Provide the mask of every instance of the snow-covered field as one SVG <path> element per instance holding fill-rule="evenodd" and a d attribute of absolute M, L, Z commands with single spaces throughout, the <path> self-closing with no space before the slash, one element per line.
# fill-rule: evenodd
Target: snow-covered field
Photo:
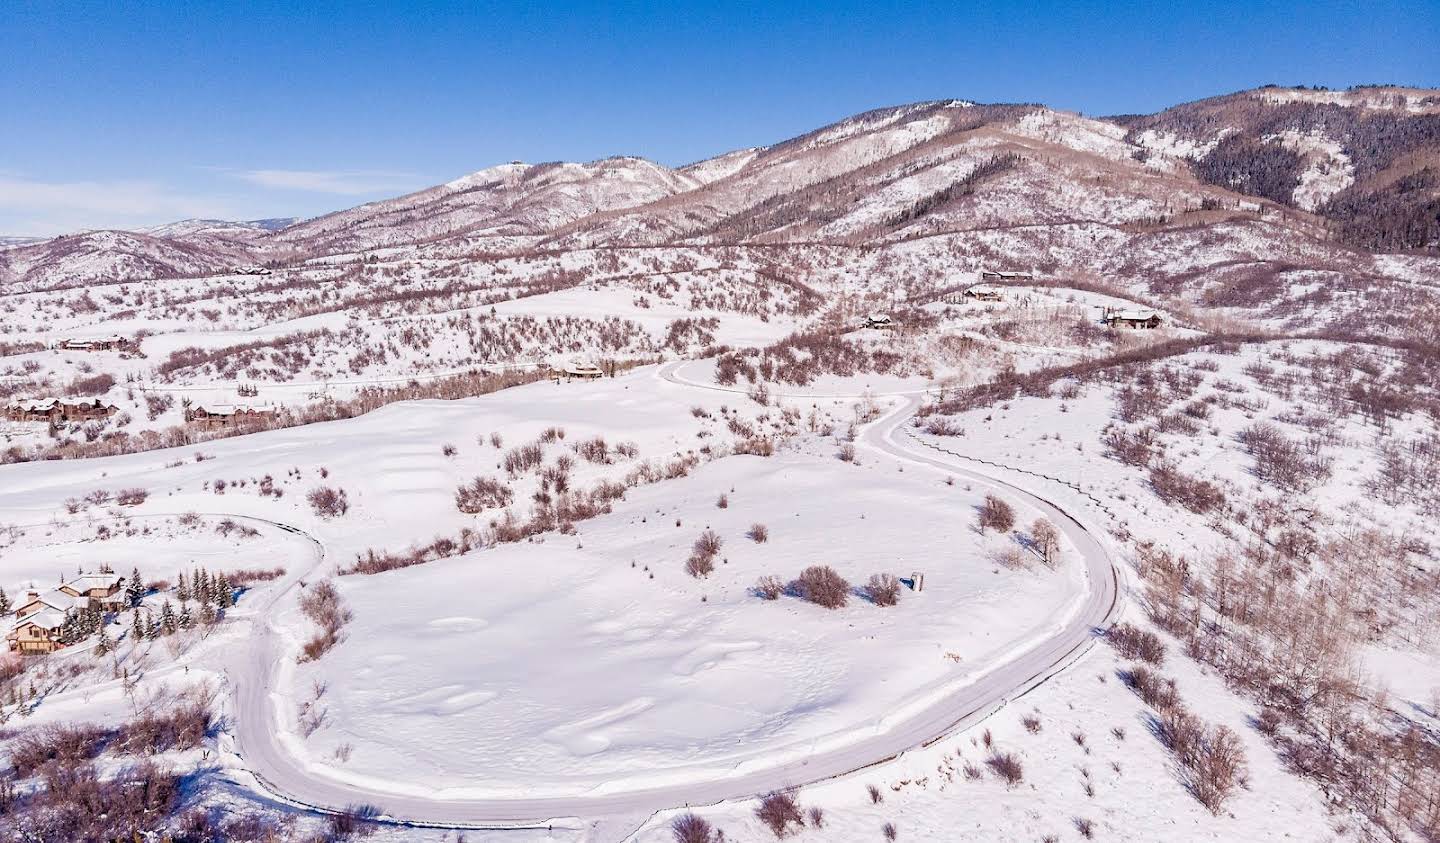
<path fill-rule="evenodd" d="M 756 763 L 773 763 L 846 742 L 946 690 L 1064 618 L 1081 586 L 1075 557 L 1054 572 L 1032 559 L 1023 569 L 1009 570 L 993 558 L 1009 541 L 976 533 L 971 522 L 980 495 L 921 471 L 899 471 L 889 463 L 849 465 L 820 452 L 768 457 L 740 456 L 698 470 L 690 477 L 635 492 L 615 512 L 580 527 L 576 535 L 483 551 L 410 570 L 342 581 L 341 592 L 358 616 L 344 643 L 315 667 L 300 670 L 292 694 L 323 682 L 330 719 L 306 744 L 311 764 L 326 764 L 340 745 L 354 748 L 346 764 L 329 763 L 329 774 L 460 796 L 577 793 L 600 787 L 619 789 L 718 775 Z M 857 595 L 844 609 L 828 610 L 788 596 L 766 602 L 752 590 L 763 575 L 789 580 L 815 563 L 832 566 L 858 589 L 875 573 L 926 576 L 923 593 L 905 593 L 897 607 L 878 607 Z M 694 539 L 712 529 L 725 541 L 714 574 L 695 580 L 682 568 Z M 745 535 L 757 522 L 769 528 L 769 540 L 759 544 Z"/>

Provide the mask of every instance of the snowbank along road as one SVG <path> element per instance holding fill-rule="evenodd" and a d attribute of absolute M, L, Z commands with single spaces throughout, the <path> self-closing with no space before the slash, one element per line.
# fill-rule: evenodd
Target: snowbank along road
<path fill-rule="evenodd" d="M 289 577 L 258 609 L 249 648 L 237 653 L 228 671 L 234 690 L 236 751 L 263 788 L 285 801 L 322 810 L 337 810 L 353 804 L 377 805 L 388 819 L 417 825 L 492 828 L 577 825 L 572 818 L 645 814 L 662 809 L 708 804 L 821 781 L 878 764 L 978 722 L 1072 663 L 1092 645 L 1098 632 L 1110 623 L 1119 605 L 1119 575 L 1102 540 L 1069 513 L 1039 495 L 971 469 L 909 435 L 904 426 L 921 402 L 915 393 L 892 396 L 899 404 L 863 429 L 857 444 L 874 453 L 943 472 L 1037 509 L 1060 528 L 1083 558 L 1086 586 L 1077 611 L 1009 659 L 989 666 L 966 685 L 932 704 L 889 722 L 884 731 L 864 735 L 847 745 L 771 766 L 741 768 L 728 777 L 619 792 L 594 792 L 563 797 L 483 799 L 448 798 L 442 790 L 425 797 L 396 794 L 339 781 L 305 766 L 286 743 L 297 738 L 281 718 L 286 715 L 275 690 L 293 665 L 294 647 L 287 649 L 272 617 L 305 578 L 322 574 L 324 549 L 317 540 L 313 568 Z M 687 388 L 722 389 L 684 380 L 678 373 L 679 363 L 658 368 L 657 378 Z M 957 514 L 956 529 L 970 520 Z"/>

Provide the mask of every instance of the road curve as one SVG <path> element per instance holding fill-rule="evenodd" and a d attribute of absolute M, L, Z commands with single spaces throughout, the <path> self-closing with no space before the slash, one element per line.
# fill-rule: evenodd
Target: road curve
<path fill-rule="evenodd" d="M 867 735 L 841 747 L 721 778 L 626 791 L 537 798 L 459 799 L 404 795 L 354 785 L 307 769 L 286 747 L 274 688 L 283 666 L 295 653 L 285 651 L 273 621 L 273 611 L 306 573 L 298 573 L 272 592 L 257 614 L 251 645 L 236 653 L 228 672 L 234 690 L 236 752 L 263 787 L 282 800 L 328 811 L 354 804 L 378 805 L 386 817 L 411 824 L 450 827 L 497 828 L 543 826 L 555 818 L 602 817 L 643 814 L 672 807 L 712 804 L 777 789 L 814 783 L 887 761 L 912 748 L 926 745 L 979 721 L 1070 664 L 1094 642 L 1096 630 L 1109 624 L 1118 607 L 1118 574 L 1103 543 L 1071 515 L 1044 498 L 971 469 L 910 437 L 905 427 L 921 400 L 914 394 L 895 395 L 902 403 L 863 430 L 857 444 L 871 451 L 956 476 L 1021 501 L 1050 518 L 1078 550 L 1085 565 L 1087 589 L 1078 608 L 1063 626 L 944 698 L 888 724 L 886 731 Z M 657 377 L 688 387 L 718 388 L 682 381 L 671 364 L 657 369 Z M 316 571 L 324 564 L 323 549 L 317 540 Z"/>

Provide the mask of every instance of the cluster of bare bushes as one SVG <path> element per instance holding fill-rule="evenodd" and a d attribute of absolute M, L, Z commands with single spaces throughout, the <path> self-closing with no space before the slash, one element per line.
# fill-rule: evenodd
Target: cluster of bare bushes
<path fill-rule="evenodd" d="M 1238 789 L 1247 785 L 1248 766 L 1240 737 L 1224 725 L 1207 724 L 1184 705 L 1173 680 L 1167 679 L 1148 667 L 1141 665 L 1123 671 L 1121 678 L 1144 702 L 1155 710 L 1153 730 L 1174 756 L 1184 774 L 1186 786 L 1196 798 L 1211 811 L 1218 814 L 1227 800 Z M 1122 647 L 1138 643 L 1132 632 L 1122 637 L 1111 636 L 1111 642 L 1124 654 Z"/>
<path fill-rule="evenodd" d="M 1255 461 L 1255 472 L 1258 477 L 1286 489 L 1304 491 L 1321 484 L 1330 476 L 1333 461 L 1320 455 L 1320 442 L 1312 442 L 1306 450 L 1290 440 L 1274 424 L 1258 423 L 1241 430 L 1237 438 Z"/>
<path fill-rule="evenodd" d="M 463 528 L 457 537 L 442 536 L 425 545 L 411 547 L 403 551 L 378 551 L 372 548 L 357 556 L 353 564 L 339 571 L 340 575 L 382 573 L 501 544 L 519 542 L 547 532 L 574 533 L 575 524 L 611 512 L 614 501 L 622 499 L 629 489 L 642 485 L 686 476 L 700 463 L 699 455 L 691 453 L 664 460 L 647 460 L 635 466 L 619 481 L 601 480 L 589 489 L 570 488 L 567 472 L 557 472 L 546 478 L 542 472 L 542 486 L 534 498 L 535 504 L 528 519 L 524 521 L 509 508 L 482 529 Z"/>
<path fill-rule="evenodd" d="M 508 506 L 513 499 L 513 492 L 509 487 L 492 478 L 476 476 L 469 484 L 460 485 L 455 494 L 456 506 L 460 512 L 468 514 L 477 514 L 487 509 L 496 509 Z"/>
<path fill-rule="evenodd" d="M 302 661 L 316 661 L 341 641 L 341 630 L 354 616 L 335 587 L 329 580 L 323 580 L 306 587 L 300 598 L 300 607 L 303 613 L 319 627 L 319 631 L 302 646 Z"/>
<path fill-rule="evenodd" d="M 1440 578 L 1410 563 L 1418 546 L 1410 539 L 1394 539 L 1373 531 L 1323 542 L 1294 540 L 1298 533 L 1291 506 L 1277 502 L 1258 508 L 1246 521 L 1258 540 L 1242 544 L 1242 558 L 1218 557 L 1202 567 L 1151 546 L 1141 546 L 1140 568 L 1151 618 L 1184 642 L 1186 654 L 1215 669 L 1231 688 L 1253 697 L 1263 708 L 1257 725 L 1289 766 L 1396 837 L 1409 830 L 1422 835 L 1440 833 L 1440 742 L 1411 716 L 1391 709 L 1360 686 L 1355 670 L 1357 644 L 1389 634 L 1412 635 L 1437 619 L 1416 618 L 1416 612 L 1437 614 L 1433 597 Z M 1172 693 L 1166 684 L 1138 668 L 1130 671 L 1131 686 L 1162 713 Z M 1197 740 L 1191 722 L 1177 716 L 1161 732 L 1178 748 L 1177 758 L 1198 740 L 1201 753 L 1208 751 L 1203 732 Z M 1225 771 L 1224 756 L 1212 771 L 1203 755 L 1189 767 L 1198 777 Z M 1321 563 L 1327 575 L 1295 577 L 1297 566 Z M 1196 796 L 1224 795 L 1212 783 L 1196 783 Z M 1215 752 L 1228 752 L 1223 739 Z"/>
<path fill-rule="evenodd" d="M 183 796 L 182 776 L 152 761 L 159 753 L 195 749 L 211 736 L 214 725 L 211 691 L 201 688 L 174 699 L 159 700 L 136 719 L 113 728 L 79 724 L 60 724 L 31 727 L 10 740 L 10 767 L 0 785 L 0 822 L 18 839 L 48 843 L 141 839 L 170 830 Z M 28 779 L 28 786 L 14 787 Z"/>
<path fill-rule="evenodd" d="M 366 387 L 355 399 L 323 402 L 238 421 L 234 425 L 222 428 L 202 429 L 187 425 L 178 425 L 160 430 L 146 430 L 133 433 L 121 430 L 113 430 L 83 442 L 68 438 L 49 444 L 28 448 L 13 446 L 0 453 L 0 464 L 56 459 L 73 459 L 107 456 L 194 445 L 202 442 L 263 431 L 356 417 L 394 402 L 435 398 L 448 400 L 483 395 L 505 388 L 544 379 L 542 372 L 508 372 L 500 374 L 477 373 L 453 376 L 422 383 L 417 382 L 395 387 Z"/>
<path fill-rule="evenodd" d="M 882 349 L 869 349 L 859 343 L 846 339 L 837 332 L 819 331 L 793 334 L 763 349 L 748 348 L 724 353 L 716 361 L 716 380 L 723 385 L 733 385 L 742 377 L 749 382 L 770 381 L 804 386 L 825 374 L 849 376 L 865 373 L 885 374 L 903 371 L 904 361 L 898 354 Z"/>
<path fill-rule="evenodd" d="M 328 519 L 342 516 L 348 512 L 349 506 L 348 497 L 344 489 L 338 489 L 327 486 L 322 486 L 312 489 L 307 495 L 307 501 L 316 515 Z"/>

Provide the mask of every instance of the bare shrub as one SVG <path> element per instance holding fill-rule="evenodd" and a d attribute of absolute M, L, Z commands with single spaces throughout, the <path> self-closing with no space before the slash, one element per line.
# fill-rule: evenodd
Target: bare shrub
<path fill-rule="evenodd" d="M 693 577 L 701 577 L 708 576 L 714 569 L 714 561 L 724 541 L 712 530 L 705 530 L 692 546 L 692 552 L 686 563 L 686 571 Z"/>
<path fill-rule="evenodd" d="M 543 452 L 541 446 L 535 442 L 513 448 L 506 452 L 503 461 L 503 467 L 512 477 L 538 467 L 543 462 Z"/>
<path fill-rule="evenodd" d="M 458 487 L 455 495 L 456 507 L 461 513 L 476 514 L 488 509 L 498 509 L 509 505 L 513 499 L 513 492 L 509 487 L 493 478 L 476 476 L 470 483 Z"/>
<path fill-rule="evenodd" d="M 755 812 L 756 817 L 771 830 L 777 839 L 782 838 L 792 831 L 791 826 L 797 830 L 804 825 L 803 814 L 793 794 L 783 791 L 775 791 L 763 797 Z"/>
<path fill-rule="evenodd" d="M 728 495 L 722 493 L 717 500 L 716 504 L 717 508 L 724 509 L 728 508 L 729 504 Z"/>
<path fill-rule="evenodd" d="M 865 596 L 877 606 L 893 606 L 898 603 L 901 590 L 901 584 L 898 578 L 892 574 L 886 573 L 878 573 L 871 576 L 865 588 Z"/>
<path fill-rule="evenodd" d="M 1085 818 L 1075 817 L 1073 820 L 1076 830 L 1086 839 L 1092 839 L 1094 832 L 1094 825 L 1093 821 Z"/>
<path fill-rule="evenodd" d="M 1151 469 L 1149 478 L 1151 487 L 1160 498 L 1168 503 L 1177 504 L 1194 513 L 1205 514 L 1221 508 L 1225 505 L 1226 498 L 1224 492 L 1214 483 L 1186 474 L 1169 464 L 1162 463 Z"/>
<path fill-rule="evenodd" d="M 765 524 L 758 523 L 754 523 L 746 534 L 746 537 L 757 543 L 764 543 L 768 541 L 768 529 Z"/>
<path fill-rule="evenodd" d="M 1042 518 L 1037 518 L 1030 527 L 1030 537 L 1034 551 L 1047 566 L 1053 566 L 1059 553 L 1060 541 L 1059 531 L 1049 520 Z"/>
<path fill-rule="evenodd" d="M 1239 738 L 1233 731 L 1224 726 L 1216 726 L 1207 730 L 1202 739 L 1198 754 L 1193 765 L 1192 788 L 1197 799 L 1213 813 L 1219 814 L 1224 803 L 1245 780 L 1247 772 L 1247 764 L 1243 747 Z"/>
<path fill-rule="evenodd" d="M 884 799 L 883 794 L 879 787 L 873 784 L 867 784 L 867 792 L 872 804 L 880 804 Z"/>
<path fill-rule="evenodd" d="M 837 453 L 837 457 L 842 461 L 852 463 L 856 462 L 856 450 L 853 444 L 846 442 L 841 445 Z"/>
<path fill-rule="evenodd" d="M 329 830 L 333 839 L 344 840 L 356 836 L 368 836 L 374 832 L 377 827 L 375 820 L 381 815 L 380 809 L 372 805 L 352 804 L 330 816 Z"/>
<path fill-rule="evenodd" d="M 776 600 L 784 591 L 784 585 L 779 578 L 772 576 L 764 576 L 759 579 L 754 590 L 756 594 L 766 600 Z"/>
<path fill-rule="evenodd" d="M 146 713 L 122 727 L 114 742 L 121 751 L 138 755 L 152 755 L 173 750 L 187 750 L 197 748 L 211 732 L 214 724 L 209 695 L 194 696 L 172 709 L 164 712 L 152 711 Z"/>
<path fill-rule="evenodd" d="M 1013 754 L 994 751 L 985 762 L 992 772 L 1006 783 L 1007 789 L 1012 788 L 1023 780 L 1023 766 L 1019 759 Z"/>
<path fill-rule="evenodd" d="M 1039 733 L 1042 729 L 1041 721 L 1038 715 L 1032 713 L 1025 715 L 1022 719 L 1022 723 L 1027 731 L 1032 734 Z"/>
<path fill-rule="evenodd" d="M 1163 664 L 1166 651 L 1164 644 L 1155 633 L 1140 629 L 1127 622 L 1116 624 L 1107 631 L 1106 638 L 1109 642 L 1123 658 L 1140 660 L 1157 667 Z"/>
<path fill-rule="evenodd" d="M 302 612 L 321 628 L 319 632 L 303 646 L 303 661 L 315 661 L 340 641 L 340 631 L 352 617 L 352 613 L 345 605 L 337 589 L 327 580 L 322 580 L 306 589 L 299 600 Z"/>
<path fill-rule="evenodd" d="M 605 464 L 610 462 L 610 449 L 604 437 L 598 436 L 575 443 L 573 447 L 577 454 L 588 461 L 597 464 Z"/>
<path fill-rule="evenodd" d="M 671 831 L 675 843 L 719 843 L 723 838 L 717 834 L 708 821 L 693 813 L 688 813 L 676 818 L 671 824 Z"/>
<path fill-rule="evenodd" d="M 812 828 L 819 829 L 824 827 L 824 810 L 819 806 L 812 806 L 807 812 L 809 823 Z"/>
<path fill-rule="evenodd" d="M 1137 666 L 1121 674 L 1122 681 L 1134 690 L 1147 705 L 1162 711 L 1178 704 L 1178 693 L 1173 680 L 1168 679 L 1144 666 Z"/>
<path fill-rule="evenodd" d="M 9 756 L 16 778 L 26 778 L 51 761 L 66 765 L 76 765 L 94 758 L 103 750 L 110 733 L 105 729 L 97 726 L 81 724 L 60 724 L 48 726 L 34 727 L 23 732 L 11 742 Z"/>
<path fill-rule="evenodd" d="M 817 565 L 805 568 L 791 587 L 803 600 L 831 609 L 841 608 L 847 604 L 851 585 L 830 566 Z"/>
<path fill-rule="evenodd" d="M 982 532 L 988 529 L 994 529 L 1002 533 L 1009 532 L 1015 524 L 1015 514 L 1013 509 L 1008 503 L 993 495 L 987 495 L 980 509 L 978 517 L 978 524 Z"/>
<path fill-rule="evenodd" d="M 116 504 L 124 506 L 135 506 L 144 503 L 149 494 L 148 490 L 136 487 L 123 489 L 116 493 Z"/>
<path fill-rule="evenodd" d="M 897 829 L 893 822 L 888 821 L 882 825 L 882 834 L 887 841 L 896 841 L 898 833 Z"/>
<path fill-rule="evenodd" d="M 313 488 L 307 495 L 307 500 L 315 514 L 326 519 L 342 516 L 348 512 L 348 498 L 344 490 L 325 486 Z"/>

